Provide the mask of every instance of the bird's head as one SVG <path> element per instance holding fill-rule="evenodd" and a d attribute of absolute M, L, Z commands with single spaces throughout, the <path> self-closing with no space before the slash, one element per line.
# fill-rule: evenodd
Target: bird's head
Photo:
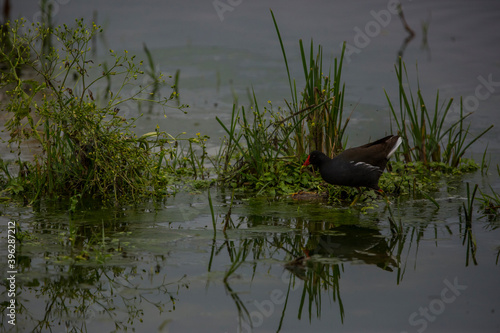
<path fill-rule="evenodd" d="M 311 152 L 308 156 L 306 160 L 303 164 L 303 166 L 313 165 L 316 169 L 317 168 L 325 161 L 329 160 L 328 156 L 327 156 L 323 153 L 319 151 L 316 150 Z"/>

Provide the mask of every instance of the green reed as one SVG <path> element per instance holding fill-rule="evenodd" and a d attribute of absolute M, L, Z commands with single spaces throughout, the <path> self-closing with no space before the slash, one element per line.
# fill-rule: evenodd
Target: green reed
<path fill-rule="evenodd" d="M 143 49 L 148 61 L 148 70 L 145 71 L 145 73 L 150 79 L 152 81 L 150 94 L 150 98 L 154 100 L 156 95 L 157 95 L 161 86 L 161 78 L 158 74 L 156 68 L 153 57 L 150 51 L 147 47 L 145 43 L 143 45 Z M 148 111 L 151 113 L 153 108 L 154 103 L 149 103 Z M 139 103 L 139 111 L 141 105 Z"/>
<path fill-rule="evenodd" d="M 465 217 L 465 221 L 469 224 L 472 220 L 473 210 L 475 198 L 478 188 L 478 184 L 476 184 L 471 192 L 468 181 L 466 184 L 467 201 L 467 205 L 465 202 L 462 205 Z"/>
<path fill-rule="evenodd" d="M 293 147 L 298 157 L 312 150 L 322 150 L 328 154 L 337 153 L 343 150 L 343 142 L 345 130 L 350 118 L 343 119 L 343 108 L 345 84 L 340 83 L 346 44 L 344 43 L 339 59 L 334 59 L 333 77 L 330 68 L 325 76 L 323 65 L 323 49 L 319 44 L 316 55 L 312 39 L 307 53 L 303 43 L 300 39 L 299 46 L 304 76 L 305 86 L 302 92 L 297 91 L 296 81 L 291 79 L 290 70 L 284 45 L 274 13 L 271 13 L 281 48 L 286 69 L 291 95 L 291 101 L 287 102 L 288 112 L 285 116 L 289 124 L 287 129 L 291 132 L 295 144 Z"/>
<path fill-rule="evenodd" d="M 247 108 L 233 105 L 230 123 L 225 125 L 219 117 L 215 117 L 226 133 L 214 164 L 218 170 L 220 180 L 236 180 L 236 184 L 249 183 L 261 191 L 288 192 L 298 189 L 297 183 L 307 183 L 304 177 L 292 171 L 298 169 L 305 154 L 314 149 L 320 149 L 331 154 L 342 150 L 345 130 L 349 121 L 343 117 L 343 99 L 345 86 L 341 83 L 341 71 L 345 49 L 343 48 L 339 59 L 334 60 L 333 76 L 330 69 L 326 74 L 323 64 L 323 53 L 321 45 L 316 49 L 312 41 L 307 51 L 302 41 L 298 41 L 304 78 L 304 89 L 300 92 L 291 76 L 288 60 L 276 19 L 271 11 L 282 52 L 291 93 L 291 100 L 286 102 L 286 107 L 275 108 L 270 101 L 268 107 L 261 107 L 254 92 L 250 93 L 251 106 Z M 299 177 L 290 180 L 289 174 Z M 236 160 L 232 168 L 231 163 Z"/>
<path fill-rule="evenodd" d="M 405 162 L 418 161 L 428 164 L 432 162 L 443 162 L 454 168 L 459 166 L 468 148 L 493 127 L 493 125 L 469 140 L 470 124 L 466 126 L 465 121 L 472 113 L 464 115 L 462 99 L 460 99 L 459 110 L 459 119 L 449 125 L 445 122 L 452 107 L 453 99 L 441 102 L 438 90 L 434 103 L 430 105 L 425 102 L 417 79 L 417 91 L 414 95 L 409 82 L 408 72 L 404 63 L 399 57 L 399 61 L 395 68 L 399 90 L 399 113 L 386 92 L 385 93 L 393 118 L 396 124 L 398 131 L 403 138 L 402 151 Z"/>
<path fill-rule="evenodd" d="M 462 203 L 462 207 L 464 214 L 465 220 L 464 225 L 460 224 L 460 231 L 463 236 L 463 240 L 462 244 L 465 245 L 466 243 L 466 260 L 465 265 L 468 266 L 471 258 L 474 265 L 477 265 L 476 253 L 477 251 L 477 243 L 473 232 L 472 225 L 472 218 L 473 214 L 474 204 L 476 193 L 478 189 L 478 184 L 475 185 L 471 192 L 469 184 L 467 181 L 466 185 L 467 199 L 467 203 Z M 462 221 L 461 215 L 459 220 Z"/>

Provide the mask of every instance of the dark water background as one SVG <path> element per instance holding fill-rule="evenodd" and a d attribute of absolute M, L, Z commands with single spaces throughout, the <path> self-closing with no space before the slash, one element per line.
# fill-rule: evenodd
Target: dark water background
<path fill-rule="evenodd" d="M 415 89 L 417 63 L 421 91 L 431 105 L 437 89 L 443 99 L 464 97 L 465 111 L 473 111 L 470 130 L 474 135 L 493 123 L 496 127 L 471 147 L 471 156 L 479 161 L 487 144 L 491 166 L 488 175 L 470 174 L 443 185 L 436 197 L 441 206 L 438 210 L 427 200 L 397 201 L 392 206 L 393 214 L 404 223 L 406 238 L 395 241 L 391 237 L 385 203 L 366 212 L 314 203 L 301 203 L 286 199 L 278 201 L 238 196 L 231 215 L 241 228 L 213 237 L 207 194 L 179 194 L 165 205 L 147 204 L 115 210 L 83 211 L 72 217 L 55 205 L 38 209 L 3 207 L 2 227 L 13 217 L 40 237 L 42 248 L 35 243 L 22 247 L 22 274 L 18 274 L 19 302 L 27 309 L 19 313 L 17 331 L 29 331 L 46 317 L 56 333 L 72 327 L 80 331 L 122 331 L 126 327 L 141 332 L 219 332 L 250 331 L 249 323 L 238 320 L 250 316 L 255 332 L 353 331 L 396 332 L 500 332 L 500 274 L 498 255 L 500 248 L 499 224 L 476 213 L 472 222 L 472 237 L 477 244 L 475 263 L 469 251 L 470 235 L 466 233 L 461 207 L 465 194 L 465 182 L 476 183 L 487 193 L 490 185 L 498 192 L 500 187 L 496 166 L 500 161 L 500 128 L 500 1 L 402 1 L 405 17 L 417 35 L 405 46 L 406 33 L 398 16 L 390 12 L 393 1 L 232 1 L 220 1 L 231 8 L 219 15 L 212 1 L 55 1 L 55 24 L 72 23 L 76 17 L 93 18 L 106 29 L 98 45 L 104 59 L 107 48 L 143 55 L 143 42 L 151 50 L 160 70 L 172 74 L 179 68 L 181 101 L 190 105 L 187 116 L 174 110 L 165 118 L 161 112 L 146 114 L 137 127 L 147 133 L 157 125 L 173 134 L 181 132 L 209 134 L 213 150 L 223 132 L 214 118 L 229 119 L 235 90 L 241 104 L 247 104 L 247 89 L 252 87 L 260 101 L 282 106 L 289 93 L 284 63 L 269 9 L 274 10 L 287 51 L 293 76 L 302 83 L 298 39 L 323 45 L 328 60 L 339 56 L 341 42 L 348 42 L 348 54 L 343 72 L 348 110 L 354 109 L 348 131 L 350 147 L 385 135 L 392 130 L 384 88 L 395 100 L 398 88 L 393 65 L 401 51 Z M 105 224 L 108 238 L 119 241 L 127 255 L 115 256 L 103 266 L 72 265 L 53 259 L 67 254 L 68 250 L 59 240 L 71 223 L 84 231 Z M 312 269 L 292 272 L 283 265 L 293 259 L 290 245 L 297 238 L 334 247 L 317 256 Z M 13 3 L 13 18 L 24 15 L 30 22 L 40 19 L 37 1 L 23 1 Z M 214 190 L 212 194 L 219 223 L 228 211 L 231 194 Z M 235 273 L 224 281 L 224 275 L 241 249 L 243 258 Z M 313 279 L 301 279 L 316 269 L 323 271 Z M 421 25 L 428 24 L 427 43 Z M 449 123 L 458 117 L 456 111 L 449 116 Z"/>

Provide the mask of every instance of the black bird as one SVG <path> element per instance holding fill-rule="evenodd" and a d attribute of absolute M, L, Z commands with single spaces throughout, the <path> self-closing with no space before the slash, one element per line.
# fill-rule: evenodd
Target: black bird
<path fill-rule="evenodd" d="M 401 137 L 394 135 L 390 135 L 374 142 L 345 150 L 334 158 L 330 158 L 320 151 L 314 151 L 310 153 L 303 165 L 304 166 L 313 165 L 320 173 L 323 179 L 328 183 L 335 185 L 339 185 L 355 187 L 359 188 L 364 187 L 370 188 L 382 193 L 378 185 L 379 179 L 384 170 L 389 159 L 395 152 L 402 142 Z M 353 204 L 358 200 L 356 199 Z"/>

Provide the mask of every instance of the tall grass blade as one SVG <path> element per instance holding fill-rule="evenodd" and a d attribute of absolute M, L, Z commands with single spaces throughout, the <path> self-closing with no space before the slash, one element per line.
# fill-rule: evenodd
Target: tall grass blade
<path fill-rule="evenodd" d="M 283 56 L 287 73 L 288 80 L 291 93 L 292 100 L 294 111 L 297 111 L 298 105 L 298 100 L 295 87 L 295 83 L 292 84 L 292 82 L 289 67 L 283 42 L 279 29 L 276 19 L 272 10 L 270 10 L 275 28 L 279 41 Z"/>
<path fill-rule="evenodd" d="M 217 221 L 215 216 L 214 209 L 211 196 L 211 192 L 209 188 L 207 192 L 208 198 L 208 200 L 211 216 L 213 228 L 213 233 L 214 231 L 213 238 L 215 241 L 216 237 L 216 233 Z"/>

